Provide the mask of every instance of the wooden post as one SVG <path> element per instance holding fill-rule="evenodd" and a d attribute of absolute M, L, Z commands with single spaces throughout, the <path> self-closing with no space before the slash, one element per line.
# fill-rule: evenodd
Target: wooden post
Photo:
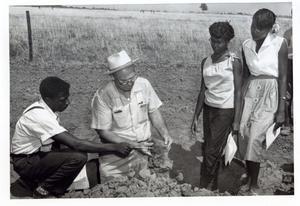
<path fill-rule="evenodd" d="M 31 28 L 30 15 L 29 11 L 26 11 L 27 26 L 28 34 L 29 51 L 29 61 L 32 61 L 33 57 L 32 41 L 32 33 Z"/>

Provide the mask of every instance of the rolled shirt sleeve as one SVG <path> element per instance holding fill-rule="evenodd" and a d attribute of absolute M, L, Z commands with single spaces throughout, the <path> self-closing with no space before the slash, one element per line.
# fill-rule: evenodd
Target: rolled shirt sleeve
<path fill-rule="evenodd" d="M 28 127 L 25 129 L 35 136 L 40 137 L 42 145 L 46 145 L 52 143 L 53 141 L 54 140 L 50 139 L 52 137 L 63 132 L 68 131 L 63 127 L 59 124 L 59 123 L 54 117 L 50 116 L 46 110 L 39 110 L 37 109 L 36 111 L 32 111 L 30 116 L 28 118 L 27 116 L 26 124 L 23 124 L 23 127 Z"/>
<path fill-rule="evenodd" d="M 92 115 L 91 128 L 96 129 L 101 129 L 106 130 L 111 128 L 112 122 L 112 112 L 111 110 L 104 101 L 102 97 L 101 99 L 101 94 L 99 94 L 99 91 L 97 91 L 94 96 L 91 103 L 92 113 Z"/>
<path fill-rule="evenodd" d="M 151 113 L 158 109 L 162 104 L 162 103 L 152 86 L 148 80 L 146 82 L 147 94 L 149 105 L 148 104 L 148 109 L 149 113 Z"/>

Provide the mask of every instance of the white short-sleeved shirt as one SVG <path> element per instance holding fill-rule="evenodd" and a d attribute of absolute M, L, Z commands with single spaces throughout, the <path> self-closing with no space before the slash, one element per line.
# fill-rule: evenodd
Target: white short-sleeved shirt
<path fill-rule="evenodd" d="M 280 37 L 275 34 L 269 33 L 267 36 L 257 54 L 256 49 L 256 43 L 254 40 L 250 39 L 246 40 L 243 44 L 243 49 L 246 60 L 247 65 L 251 74 L 254 76 L 264 75 L 268 75 L 276 77 L 278 77 L 278 53 L 281 47 L 284 38 Z"/>
<path fill-rule="evenodd" d="M 159 108 L 162 104 L 156 93 L 152 87 L 149 81 L 142 77 L 138 77 L 135 82 L 130 94 L 130 98 L 126 98 L 121 94 L 119 92 L 115 85 L 114 81 L 109 82 L 103 90 L 97 90 L 92 100 L 91 106 L 92 108 L 92 117 L 91 128 L 95 129 L 110 130 L 120 137 L 134 141 L 143 141 L 151 137 L 150 123 L 148 114 Z"/>
<path fill-rule="evenodd" d="M 34 103 L 24 110 L 22 115 L 16 124 L 15 131 L 11 143 L 11 153 L 16 154 L 30 154 L 39 151 L 50 151 L 53 140 L 50 138 L 67 130 L 60 125 L 59 122 L 58 114 L 54 113 L 42 99 L 38 100 L 40 101 Z"/>
<path fill-rule="evenodd" d="M 228 53 L 228 57 L 223 61 L 217 63 L 213 63 L 210 55 L 206 60 L 203 67 L 203 77 L 206 88 L 205 93 L 205 103 L 210 106 L 218 108 L 234 108 L 234 86 L 233 63 L 234 59 L 238 57 L 233 53 Z"/>

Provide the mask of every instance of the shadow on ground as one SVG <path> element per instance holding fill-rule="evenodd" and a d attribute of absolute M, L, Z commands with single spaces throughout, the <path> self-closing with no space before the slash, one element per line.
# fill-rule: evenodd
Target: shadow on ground
<path fill-rule="evenodd" d="M 246 170 L 243 163 L 239 160 L 237 159 L 233 159 L 230 164 L 230 165 L 225 166 L 225 165 L 222 166 L 219 171 L 218 182 L 218 187 L 220 192 L 224 192 L 226 191 L 234 195 L 235 195 L 239 192 L 240 188 L 242 185 L 241 177 L 245 172 L 246 174 Z"/>
<path fill-rule="evenodd" d="M 173 166 L 170 172 L 170 177 L 178 179 L 179 174 L 182 173 L 181 182 L 184 183 L 188 183 L 195 187 L 199 187 L 200 180 L 200 176 L 201 162 L 200 160 L 202 155 L 202 143 L 198 141 L 190 147 L 190 150 L 185 150 L 181 145 L 177 144 L 173 144 L 169 152 L 169 157 L 173 162 Z M 243 163 L 235 158 L 229 166 L 222 166 L 219 171 L 219 178 L 218 187 L 220 192 L 224 192 L 227 191 L 232 194 L 237 194 L 239 190 L 241 185 L 241 181 L 240 179 L 242 174 L 245 173 L 245 169 Z"/>
<path fill-rule="evenodd" d="M 173 143 L 168 156 L 173 162 L 173 166 L 171 170 L 170 171 L 170 176 L 171 178 L 175 178 L 181 173 L 183 176 L 182 182 L 188 183 L 196 187 L 199 187 L 200 179 L 200 167 L 201 163 L 199 159 L 196 157 L 200 157 L 202 152 L 201 146 L 202 148 L 202 146 L 201 142 L 197 141 L 195 144 L 190 147 L 190 150 L 186 150 L 179 144 L 174 144 Z"/>

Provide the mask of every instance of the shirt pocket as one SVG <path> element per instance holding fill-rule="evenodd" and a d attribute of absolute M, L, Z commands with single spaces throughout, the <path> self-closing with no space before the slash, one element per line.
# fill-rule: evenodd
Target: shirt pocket
<path fill-rule="evenodd" d="M 131 121 L 130 120 L 130 116 L 129 105 L 124 105 L 126 106 L 114 107 L 113 110 L 113 118 L 117 126 L 117 127 L 121 128 L 125 128 L 129 126 Z"/>
<path fill-rule="evenodd" d="M 141 102 L 143 103 L 139 103 L 138 106 L 138 123 L 142 123 L 148 120 L 148 104 Z"/>

